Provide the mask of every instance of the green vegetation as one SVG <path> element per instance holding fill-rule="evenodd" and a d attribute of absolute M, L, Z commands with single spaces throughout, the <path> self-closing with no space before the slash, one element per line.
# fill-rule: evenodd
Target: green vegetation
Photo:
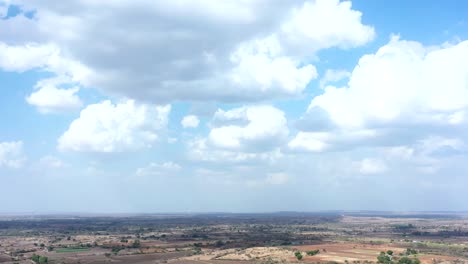
<path fill-rule="evenodd" d="M 320 252 L 317 248 L 316 250 L 307 251 L 306 254 L 310 256 L 313 256 L 319 253 Z"/>
<path fill-rule="evenodd" d="M 378 263 L 382 263 L 386 264 L 393 263 L 391 259 L 391 256 L 385 253 L 386 252 L 381 252 L 377 258 L 378 262 Z"/>
<path fill-rule="evenodd" d="M 300 251 L 296 251 L 295 254 L 296 258 L 299 260 L 301 260 L 303 257 L 302 253 Z"/>
<path fill-rule="evenodd" d="M 417 250 L 409 248 L 407 248 L 407 250 L 405 254 L 408 255 L 416 255 L 418 253 Z"/>
<path fill-rule="evenodd" d="M 80 252 L 89 251 L 90 249 L 86 247 L 71 247 L 69 248 L 61 248 L 56 250 L 57 253 L 69 253 Z"/>
<path fill-rule="evenodd" d="M 420 264 L 420 260 L 416 258 L 410 259 L 412 258 L 405 257 L 401 257 L 403 258 L 399 259 L 398 263 L 401 264 Z"/>
<path fill-rule="evenodd" d="M 44 256 L 40 256 L 40 255 L 33 254 L 33 257 L 32 255 L 31 260 L 35 262 L 36 263 L 42 264 L 47 263 L 48 263 L 48 257 Z"/>
<path fill-rule="evenodd" d="M 113 247 L 112 247 L 111 251 L 115 254 L 116 254 L 125 247 L 115 246 Z"/>
<path fill-rule="evenodd" d="M 135 240 L 132 244 L 132 246 L 130 247 L 135 248 L 140 248 L 141 245 L 140 240 Z"/>
<path fill-rule="evenodd" d="M 388 264 L 420 264 L 420 260 L 416 258 L 403 257 L 399 259 L 393 257 L 393 251 L 389 250 L 386 252 L 381 252 L 377 258 L 377 262 L 379 263 Z"/>
<path fill-rule="evenodd" d="M 196 246 L 193 248 L 194 253 L 193 251 L 193 253 L 194 255 L 198 255 L 202 253 L 202 251 L 200 247 Z"/>

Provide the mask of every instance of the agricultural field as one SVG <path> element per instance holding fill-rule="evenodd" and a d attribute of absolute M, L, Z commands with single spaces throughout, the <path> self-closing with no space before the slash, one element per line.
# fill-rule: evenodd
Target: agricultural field
<path fill-rule="evenodd" d="M 0 217 L 0 263 L 162 263 L 185 264 L 319 263 L 468 263 L 468 217 L 463 214 L 450 214 L 432 213 L 406 214 L 343 212 L 322 213 L 229 214 L 207 214 L 191 215 L 185 214 L 163 215 L 50 216 L 32 216 L 26 217 L 4 216 Z"/>

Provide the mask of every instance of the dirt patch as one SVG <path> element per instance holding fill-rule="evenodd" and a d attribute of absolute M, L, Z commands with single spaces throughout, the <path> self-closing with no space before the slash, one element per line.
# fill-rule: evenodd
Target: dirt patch
<path fill-rule="evenodd" d="M 354 243 L 328 243 L 330 244 L 308 245 L 292 247 L 293 249 L 302 251 L 304 255 L 303 262 L 315 262 L 319 261 L 324 262 L 330 262 L 332 261 L 340 263 L 359 261 L 361 262 L 366 261 L 376 261 L 377 256 L 383 251 L 392 250 L 396 257 L 407 249 L 392 245 L 374 245 Z M 429 264 L 446 261 L 454 261 L 458 258 L 449 256 L 431 255 L 417 255 L 423 264 Z M 314 256 L 310 256 L 306 255 L 306 251 L 320 249 L 320 253 Z M 290 258 L 290 260 L 294 260 L 294 258 Z"/>

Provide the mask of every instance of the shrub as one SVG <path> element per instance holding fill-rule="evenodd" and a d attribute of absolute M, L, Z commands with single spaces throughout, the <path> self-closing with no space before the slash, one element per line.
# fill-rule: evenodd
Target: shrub
<path fill-rule="evenodd" d="M 300 251 L 296 251 L 295 254 L 296 258 L 299 260 L 301 260 L 303 257 L 302 253 Z"/>
<path fill-rule="evenodd" d="M 318 249 L 316 250 L 307 251 L 306 254 L 310 256 L 313 256 L 319 253 L 319 250 Z"/>

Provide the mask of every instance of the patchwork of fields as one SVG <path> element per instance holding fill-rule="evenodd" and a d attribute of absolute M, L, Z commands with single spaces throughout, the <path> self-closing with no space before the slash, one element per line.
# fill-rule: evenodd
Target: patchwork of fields
<path fill-rule="evenodd" d="M 310 214 L 292 213 L 284 214 L 171 215 L 75 217 L 5 218 L 0 219 L 0 263 L 31 263 L 33 256 L 40 256 L 47 259 L 48 263 L 161 263 L 190 264 L 307 263 L 377 263 L 379 256 L 387 257 L 395 263 L 403 259 L 417 260 L 422 264 L 445 263 L 468 263 L 468 218 L 462 215 L 396 215 Z"/>

